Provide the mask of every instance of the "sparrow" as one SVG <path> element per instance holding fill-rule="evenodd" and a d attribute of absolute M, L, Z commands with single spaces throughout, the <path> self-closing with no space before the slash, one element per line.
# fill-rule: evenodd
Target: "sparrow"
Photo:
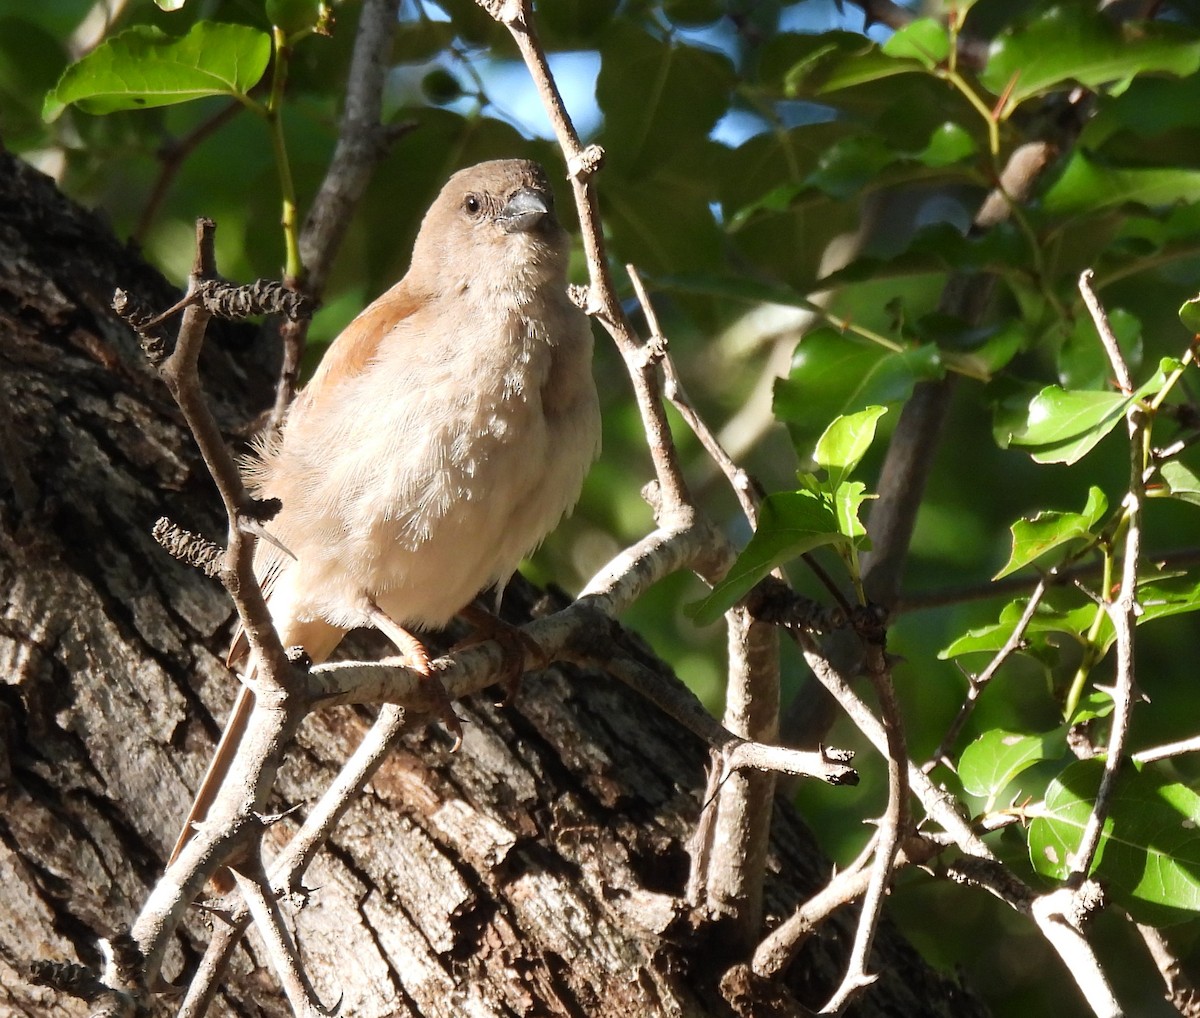
<path fill-rule="evenodd" d="M 256 447 L 246 471 L 249 489 L 260 498 L 278 498 L 283 506 L 268 527 L 275 541 L 259 543 L 254 566 L 282 645 L 302 648 L 314 664 L 325 660 L 352 628 L 375 627 L 384 633 L 413 667 L 431 676 L 427 652 L 414 631 L 442 628 L 489 588 L 500 588 L 575 503 L 600 443 L 600 407 L 592 372 L 593 340 L 589 321 L 567 296 L 568 236 L 555 217 L 553 195 L 543 168 L 528 160 L 485 161 L 451 176 L 422 220 L 405 277 L 366 308 L 330 345 L 312 379 L 297 396 L 276 436 Z M 172 862 L 207 813 L 235 756 L 253 707 L 253 694 L 244 683 L 171 858 Z M 228 660 L 246 676 L 255 668 L 243 633 L 236 634 Z"/>

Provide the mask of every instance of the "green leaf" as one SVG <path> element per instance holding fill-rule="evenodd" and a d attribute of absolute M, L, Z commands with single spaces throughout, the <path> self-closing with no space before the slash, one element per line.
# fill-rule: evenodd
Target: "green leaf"
<path fill-rule="evenodd" d="M 1031 447 L 1030 456 L 1039 463 L 1057 462 L 1071 464 L 1082 458 L 1122 420 L 1131 400 L 1121 394 L 1098 391 L 1070 391 L 1057 386 L 1048 386 L 1030 402 L 1024 426 L 1009 437 L 1012 444 Z"/>
<path fill-rule="evenodd" d="M 1132 402 L 1158 394 L 1180 362 L 1170 358 L 1162 358 L 1155 374 L 1130 396 L 1107 392 L 1087 390 L 1068 391 L 1058 386 L 1045 387 L 1030 402 L 1023 421 L 1008 429 L 1007 443 L 1030 447 L 1030 458 L 1039 463 L 1074 463 L 1092 450 L 1119 422 Z M 1008 407 L 998 408 L 998 414 L 1010 412 Z M 1004 435 L 997 435 L 998 441 L 1005 445 Z"/>
<path fill-rule="evenodd" d="M 1193 504 L 1200 505 L 1200 476 L 1179 460 L 1168 460 L 1159 468 L 1159 476 L 1164 486 L 1166 495 Z"/>
<path fill-rule="evenodd" d="M 788 96 L 827 94 L 901 74 L 926 70 L 923 62 L 915 58 L 886 55 L 879 46 L 857 32 L 832 31 L 819 34 L 787 33 L 775 39 L 764 55 L 762 74 L 764 80 L 780 79 L 782 91 Z"/>
<path fill-rule="evenodd" d="M 813 457 L 816 464 L 828 472 L 830 489 L 838 487 L 853 470 L 868 450 L 874 439 L 878 421 L 887 411 L 886 407 L 874 405 L 852 414 L 839 416 L 828 427 L 817 441 Z"/>
<path fill-rule="evenodd" d="M 789 378 L 776 381 L 773 408 L 776 417 L 787 424 L 798 451 L 805 455 L 832 420 L 841 415 L 853 413 L 868 406 L 899 402 L 907 399 L 918 381 L 943 375 L 941 351 L 933 344 L 927 344 L 897 353 L 847 337 L 830 328 L 822 328 L 807 334 L 798 344 Z"/>
<path fill-rule="evenodd" d="M 1059 382 L 1067 389 L 1100 389 L 1112 380 L 1113 370 L 1103 346 L 1097 337 L 1095 326 L 1089 316 L 1080 315 L 1075 318 L 1071 331 L 1064 341 L 1058 355 Z M 1110 325 L 1127 364 L 1131 370 L 1136 370 L 1141 362 L 1143 350 L 1141 320 L 1122 308 L 1110 308 L 1107 312 Z"/>
<path fill-rule="evenodd" d="M 1025 631 L 1025 646 L 1020 651 L 1032 653 L 1043 650 L 1045 634 L 1065 634 L 1082 644 L 1095 616 L 1095 606 L 1087 605 L 1069 610 L 1061 610 L 1043 600 L 1039 605 Z M 972 653 L 994 654 L 1007 643 L 1024 613 L 1029 599 L 1021 598 L 1007 604 L 1002 611 L 998 623 L 972 629 L 938 653 L 938 658 L 945 660 Z"/>
<path fill-rule="evenodd" d="M 936 68 L 948 59 L 951 48 L 951 41 L 947 29 L 939 19 L 924 18 L 913 21 L 894 33 L 881 47 L 883 53 L 892 58 L 913 60 L 928 69 Z"/>
<path fill-rule="evenodd" d="M 729 230 L 737 231 L 749 220 L 763 213 L 787 211 L 800 203 L 813 200 L 813 191 L 844 201 L 870 191 L 895 187 L 901 184 L 938 179 L 953 179 L 975 183 L 973 168 L 958 166 L 975 155 L 979 147 L 974 138 L 959 125 L 947 122 L 935 127 L 923 148 L 911 151 L 896 149 L 878 134 L 857 133 L 840 138 L 827 145 L 820 154 L 814 167 L 803 179 L 777 185 L 736 210 L 729 217 Z"/>
<path fill-rule="evenodd" d="M 1182 575 L 1152 578 L 1138 584 L 1137 597 L 1140 610 L 1136 621 L 1139 626 L 1156 619 L 1200 610 L 1200 579 Z"/>
<path fill-rule="evenodd" d="M 981 84 L 998 96 L 1014 82 L 1009 100 L 1014 104 L 1059 88 L 1071 81 L 1092 89 L 1147 73 L 1169 73 L 1185 77 L 1200 68 L 1200 42 L 1190 30 L 1164 22 L 1131 22 L 1106 17 L 1085 4 L 1066 4 L 1054 7 L 1026 25 L 1005 30 L 993 41 L 987 65 L 980 77 Z"/>
<path fill-rule="evenodd" d="M 1093 690 L 1081 699 L 1078 709 L 1069 720 L 1069 725 L 1077 725 L 1109 716 L 1115 708 L 1114 701 L 1109 693 L 1098 690 Z"/>
<path fill-rule="evenodd" d="M 1191 918 L 1200 910 L 1200 796 L 1184 785 L 1173 783 L 1155 771 L 1136 772 L 1126 767 L 1118 777 L 1091 874 L 1103 881 L 1113 900 L 1140 922 L 1161 926 Z M 1029 830 L 1029 855 L 1034 868 L 1045 876 L 1062 881 L 1072 872 L 1072 855 L 1078 848 L 1100 784 L 1104 764 L 1100 760 L 1079 761 L 1066 768 L 1049 786 L 1041 814 L 1034 819 Z"/>
<path fill-rule="evenodd" d="M 1076 149 L 1069 158 L 1065 169 L 1043 197 L 1042 207 L 1046 212 L 1060 216 L 1093 213 L 1101 209 L 1133 203 L 1151 207 L 1170 205 L 1179 202 L 1200 202 L 1200 170 L 1177 166 L 1144 168 L 1106 165 L 1081 149 Z"/>
<path fill-rule="evenodd" d="M 863 482 L 855 481 L 838 485 L 833 495 L 834 509 L 838 524 L 839 532 L 847 538 L 856 546 L 861 548 L 865 545 L 866 531 L 859 517 L 859 511 L 863 502 L 877 496 L 866 494 L 866 487 Z"/>
<path fill-rule="evenodd" d="M 1186 301 L 1180 308 L 1178 313 L 1183 326 L 1194 334 L 1200 334 L 1200 294 Z"/>
<path fill-rule="evenodd" d="M 631 20 L 622 19 L 611 22 L 600 46 L 602 61 L 596 85 L 596 99 L 605 116 L 603 139 L 620 139 L 605 146 L 607 168 L 631 177 L 660 170 L 664 164 L 686 165 L 694 143 L 705 137 L 728 107 L 734 80 L 733 66 L 724 55 L 677 41 L 662 41 L 636 27 Z"/>
<path fill-rule="evenodd" d="M 1060 755 L 1064 747 L 1062 730 L 1058 729 L 1051 732 L 1031 735 L 994 729 L 984 733 L 967 746 L 960 758 L 958 772 L 966 791 L 974 795 L 988 797 L 985 812 L 990 812 L 996 800 L 1020 773 L 1036 763 Z"/>
<path fill-rule="evenodd" d="M 760 506 L 758 528 L 728 574 L 705 599 L 686 606 L 685 611 L 699 626 L 713 623 L 774 568 L 818 546 L 845 541 L 838 529 L 838 521 L 827 502 L 811 491 L 776 493 L 768 496 Z"/>
<path fill-rule="evenodd" d="M 136 26 L 118 34 L 66 69 L 55 88 L 46 96 L 42 116 L 49 121 L 57 117 L 68 104 L 74 104 L 87 113 L 104 114 L 121 110 L 171 105 L 218 94 L 244 99 L 266 71 L 271 55 L 271 36 L 249 26 L 200 21 L 184 37 L 172 37 L 151 26 Z"/>
<path fill-rule="evenodd" d="M 1031 519 L 1021 519 L 1012 525 L 1012 551 L 1008 562 L 994 578 L 998 579 L 1019 569 L 1051 550 L 1075 539 L 1087 539 L 1092 537 L 1092 529 L 1101 519 L 1107 510 L 1107 499 L 1098 487 L 1089 488 L 1088 500 L 1082 513 L 1047 511 L 1039 513 Z"/>

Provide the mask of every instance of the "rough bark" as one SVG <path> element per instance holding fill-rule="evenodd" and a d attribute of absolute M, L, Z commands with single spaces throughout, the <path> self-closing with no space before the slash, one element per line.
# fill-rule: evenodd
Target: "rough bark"
<path fill-rule="evenodd" d="M 159 514 L 214 537 L 223 533 L 214 492 L 163 388 L 107 305 L 116 285 L 164 307 L 175 295 L 97 220 L 59 196 L 49 181 L 0 152 L 0 588 L 5 592 L 0 650 L 0 1015 L 83 1015 L 87 1006 L 30 982 L 26 965 L 35 958 L 98 963 L 97 941 L 132 920 L 168 853 L 235 689 L 223 662 L 230 610 L 217 585 L 166 556 L 149 536 Z M 499 709 L 481 700 L 462 705 L 467 738 L 457 755 L 439 728 L 412 735 L 384 766 L 307 877 L 314 892 L 293 920 L 298 940 L 321 998 L 353 1016 L 414 1015 L 729 1015 L 718 982 L 734 962 L 725 930 L 694 925 L 681 902 L 688 866 L 686 843 L 699 812 L 708 752 L 678 726 L 607 676 L 557 669 L 527 677 L 515 704 Z M 877 942 L 874 964 L 884 975 L 851 1013 L 863 1015 L 976 1015 L 983 1009 L 887 928 Z M 313 801 L 370 722 L 366 710 L 322 711 L 307 723 L 279 785 L 279 806 Z M 203 365 L 223 425 L 233 434 L 270 398 L 264 352 L 240 330 L 213 336 Z M 807 947 L 789 977 L 790 998 L 742 982 L 742 1014 L 800 1014 L 796 1000 L 818 1005 L 837 983 L 852 930 L 853 914 L 839 917 Z M 827 877 L 829 868 L 800 819 L 780 800 L 774 824 L 764 911 L 773 925 Z M 239 952 L 216 1013 L 284 1016 L 286 1007 L 253 935 Z M 168 973 L 193 963 L 207 933 L 199 911 L 178 940 Z"/>

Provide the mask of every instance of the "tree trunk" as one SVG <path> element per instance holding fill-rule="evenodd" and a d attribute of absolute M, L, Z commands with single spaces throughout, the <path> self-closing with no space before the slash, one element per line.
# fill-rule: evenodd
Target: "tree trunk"
<path fill-rule="evenodd" d="M 100 965 L 98 942 L 132 921 L 162 868 L 235 690 L 223 661 L 232 612 L 218 584 L 166 556 L 149 535 L 159 514 L 214 538 L 224 532 L 214 491 L 164 387 L 107 305 L 118 285 L 163 308 L 177 295 L 96 219 L 62 198 L 46 178 L 0 152 L 0 582 L 7 593 L 0 637 L 0 795 L 0 1015 L 82 1015 L 87 1005 L 32 982 L 27 965 L 38 958 Z M 461 705 L 467 736 L 457 755 L 439 727 L 415 733 L 389 758 L 307 875 L 313 892 L 291 923 L 321 999 L 348 1015 L 507 1015 L 636 1016 L 733 1014 L 719 980 L 732 963 L 721 928 L 692 922 L 682 898 L 708 758 L 703 745 L 608 676 L 562 668 L 527 676 L 514 704 L 497 709 L 481 699 Z M 873 961 L 882 978 L 853 1009 L 859 1015 L 973 1015 L 985 1013 L 973 998 L 931 969 L 885 923 Z M 269 398 L 270 357 L 246 330 L 213 329 L 204 360 L 205 381 L 224 429 L 234 435 Z M 335 708 L 311 717 L 279 779 L 277 806 L 314 801 L 369 724 L 369 712 Z M 837 916 L 805 949 L 773 1003 L 749 986 L 738 1007 L 746 1014 L 799 1014 L 824 1000 L 841 975 L 854 915 Z M 829 866 L 789 805 L 777 805 L 764 906 L 773 925 L 828 876 Z M 253 931 L 237 955 L 215 1014 L 287 1015 L 288 1009 Z M 208 936 L 206 914 L 197 910 L 178 940 L 167 973 L 193 965 Z M 289 818 L 272 829 L 279 843 L 295 825 Z"/>

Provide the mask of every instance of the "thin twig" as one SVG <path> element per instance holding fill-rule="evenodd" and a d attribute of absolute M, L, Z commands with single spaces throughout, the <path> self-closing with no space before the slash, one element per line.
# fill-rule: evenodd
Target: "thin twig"
<path fill-rule="evenodd" d="M 1185 972 L 1181 963 L 1160 930 L 1137 923 L 1136 928 L 1163 980 L 1166 998 L 1184 1018 L 1195 1018 L 1200 1015 L 1200 992 Z"/>
<path fill-rule="evenodd" d="M 614 339 L 629 371 L 657 477 L 665 518 L 688 511 L 692 505 L 659 391 L 656 364 L 646 354 L 623 309 L 609 269 L 600 219 L 598 198 L 591 179 L 603 162 L 603 151 L 597 146 L 583 147 L 549 67 L 546 55 L 536 36 L 530 0 L 476 0 L 479 5 L 509 30 L 531 75 L 563 153 L 577 209 L 590 282 L 584 309 L 595 316 Z"/>
<path fill-rule="evenodd" d="M 254 537 L 240 524 L 244 515 L 253 515 L 253 503 L 243 485 L 232 456 L 207 403 L 198 375 L 199 356 L 211 312 L 197 299 L 185 306 L 174 350 L 159 366 L 160 373 L 180 408 L 222 499 L 228 521 L 226 550 L 220 576 L 235 605 L 257 663 L 256 693 L 280 707 L 288 702 L 292 668 L 272 624 L 253 569 Z M 242 812 L 243 802 L 265 803 L 285 743 L 303 716 L 299 704 L 292 711 L 264 712 L 252 722 L 256 741 L 247 757 L 247 768 L 237 771 L 238 787 L 224 789 L 213 815 L 222 817 L 222 825 L 213 823 L 158 881 L 133 925 L 132 935 L 146 961 L 142 978 L 147 987 L 155 984 L 167 945 L 190 902 L 227 853 L 257 837 Z M 215 227 L 211 220 L 197 222 L 195 265 L 189 278 L 188 295 L 197 293 L 207 281 L 217 278 L 213 238 Z M 110 985 L 119 986 L 115 972 L 105 972 Z"/>
<path fill-rule="evenodd" d="M 1132 710 L 1135 677 L 1134 634 L 1138 611 L 1137 586 L 1140 557 L 1142 507 L 1145 495 L 1142 483 L 1147 415 L 1141 406 L 1134 404 L 1127 413 L 1131 465 L 1129 490 L 1124 503 L 1126 527 L 1120 587 L 1114 601 L 1105 605 L 1114 628 L 1116 649 L 1115 680 L 1112 693 L 1114 704 L 1103 774 L 1095 800 L 1078 847 L 1071 859 L 1072 871 L 1070 882 L 1077 883 L 1087 876 L 1099 844 L 1124 753 Z M 1127 392 L 1132 389 L 1128 368 L 1116 343 L 1103 338 L 1112 335 L 1106 316 L 1090 287 L 1090 271 L 1084 271 L 1079 280 L 1080 290 L 1092 314 L 1119 383 Z"/>
<path fill-rule="evenodd" d="M 879 699 L 885 735 L 888 772 L 888 805 L 878 829 L 874 858 L 847 970 L 841 984 L 821 1011 L 827 1014 L 839 1014 L 850 1001 L 878 977 L 868 971 L 871 946 L 881 918 L 884 899 L 890 886 L 894 863 L 902 841 L 909 833 L 909 787 L 907 777 L 909 764 L 902 717 L 892 681 L 884 647 L 881 642 L 867 645 L 868 671 Z"/>
<path fill-rule="evenodd" d="M 805 902 L 770 934 L 755 950 L 751 964 L 753 971 L 761 977 L 775 979 L 784 974 L 811 934 L 837 909 L 850 904 L 865 894 L 872 880 L 872 870 L 867 864 L 875 846 L 874 838 L 868 848 L 854 864 L 834 874 L 823 888 Z M 911 865 L 926 863 L 945 847 L 923 838 L 910 838 L 896 858 L 894 865 L 897 869 Z"/>
<path fill-rule="evenodd" d="M 323 294 L 333 264 L 358 203 L 378 162 L 384 157 L 393 141 L 414 126 L 410 123 L 386 129 L 381 124 L 383 94 L 400 0 L 366 0 L 362 6 L 346 83 L 346 93 L 334 152 L 297 240 L 302 277 L 287 282 L 318 301 Z M 283 352 L 273 405 L 265 427 L 268 432 L 279 428 L 295 394 L 308 333 L 307 323 L 288 321 L 281 324 L 279 331 Z"/>
<path fill-rule="evenodd" d="M 254 869 L 248 874 L 234 871 L 238 887 L 267 949 L 267 953 L 283 988 L 296 1018 L 321 1018 L 336 1013 L 337 1008 L 327 1009 L 320 1002 L 306 974 L 294 942 L 286 929 L 276 898 L 256 857 Z"/>
<path fill-rule="evenodd" d="M 684 389 L 669 351 L 669 346 L 639 272 L 634 265 L 628 263 L 625 267 L 642 308 L 650 334 L 646 347 L 647 355 L 657 359 L 662 369 L 664 381 L 663 395 L 675 408 L 729 483 L 751 528 L 756 528 L 759 498 L 755 486 L 747 472 L 736 464 L 726 452 L 717 437 L 697 411 Z"/>
<path fill-rule="evenodd" d="M 949 762 L 949 755 L 963 728 L 978 702 L 979 697 L 1006 661 L 1024 646 L 1025 634 L 1047 589 L 1047 581 L 1043 578 L 1035 588 L 1017 625 L 985 669 L 976 676 L 970 676 L 967 695 L 937 748 L 923 768 L 927 774 L 942 762 Z"/>
<path fill-rule="evenodd" d="M 131 236 L 132 242 L 142 245 L 176 177 L 183 165 L 199 145 L 247 107 L 239 100 L 231 100 L 227 105 L 203 121 L 181 138 L 173 139 L 161 146 L 157 154 L 160 165 L 159 173 Z"/>
<path fill-rule="evenodd" d="M 310 812 L 299 830 L 275 859 L 270 872 L 270 885 L 278 894 L 295 890 L 312 860 L 395 746 L 411 720 L 403 707 L 385 705 L 357 748 Z M 198 1018 L 205 1014 L 220 986 L 228 961 L 250 922 L 250 911 L 243 900 L 214 932 L 200 965 L 190 984 L 177 1018 Z"/>
<path fill-rule="evenodd" d="M 1038 582 L 1025 575 L 1014 575 L 995 581 L 988 581 L 965 586 L 924 591 L 903 595 L 893 614 L 904 614 L 971 602 L 999 598 L 1032 591 L 1039 581 L 1051 587 L 1058 587 L 1103 574 L 1103 564 L 1100 560 L 1056 567 L 1053 573 L 1043 575 Z M 1166 570 L 1191 567 L 1200 563 L 1200 548 L 1191 547 L 1144 554 L 1145 559 Z"/>
<path fill-rule="evenodd" d="M 1078 287 L 1085 304 L 1090 314 L 1115 375 L 1118 386 L 1124 395 L 1133 392 L 1132 379 L 1117 339 L 1113 332 L 1106 313 L 1102 307 L 1091 285 L 1094 274 L 1092 268 L 1086 268 L 1080 275 Z"/>
<path fill-rule="evenodd" d="M 1132 753 L 1131 758 L 1135 763 L 1144 763 L 1171 758 L 1177 756 L 1200 751 L 1200 734 L 1187 739 L 1152 747 Z"/>

